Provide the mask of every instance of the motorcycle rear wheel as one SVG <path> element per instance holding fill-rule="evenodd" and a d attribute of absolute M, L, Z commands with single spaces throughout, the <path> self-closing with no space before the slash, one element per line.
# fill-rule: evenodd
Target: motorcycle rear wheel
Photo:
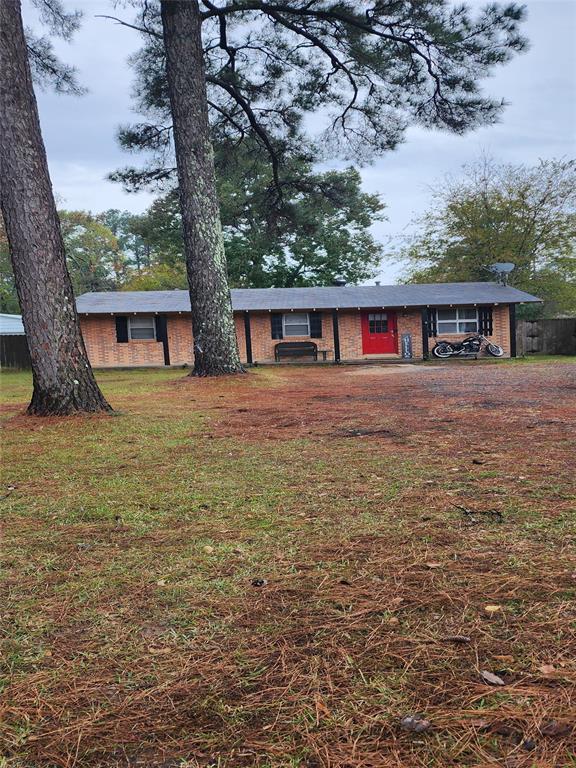
<path fill-rule="evenodd" d="M 492 356 L 497 357 L 502 357 L 504 354 L 504 349 L 500 346 L 495 344 L 489 343 L 487 346 L 487 350 Z"/>
<path fill-rule="evenodd" d="M 432 351 L 432 355 L 440 359 L 447 359 L 453 356 L 454 352 L 453 348 L 450 344 L 444 343 L 440 343 L 435 346 Z"/>

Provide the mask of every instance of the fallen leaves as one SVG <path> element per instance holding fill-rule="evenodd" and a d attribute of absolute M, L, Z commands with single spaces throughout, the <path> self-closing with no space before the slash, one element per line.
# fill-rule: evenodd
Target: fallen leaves
<path fill-rule="evenodd" d="M 491 604 L 484 607 L 484 611 L 487 615 L 491 616 L 496 614 L 502 612 L 502 606 L 500 605 L 495 604 Z"/>
<path fill-rule="evenodd" d="M 544 664 L 537 668 L 542 674 L 547 675 L 554 673 L 556 669 L 553 665 L 549 664 Z"/>
<path fill-rule="evenodd" d="M 171 653 L 173 649 L 169 647 L 150 647 L 147 649 L 149 654 L 154 656 L 165 655 Z"/>
<path fill-rule="evenodd" d="M 431 729 L 432 725 L 430 721 L 424 718 L 424 716 L 420 714 L 411 714 L 403 717 L 400 722 L 402 728 L 407 731 L 415 733 L 424 733 Z"/>
<path fill-rule="evenodd" d="M 482 670 L 480 673 L 481 678 L 487 683 L 491 685 L 502 686 L 506 685 L 505 681 L 497 675 L 486 670 Z"/>
<path fill-rule="evenodd" d="M 575 726 L 570 723 L 553 720 L 548 722 L 540 728 L 540 732 L 543 736 L 552 737 L 561 737 L 569 735 Z"/>

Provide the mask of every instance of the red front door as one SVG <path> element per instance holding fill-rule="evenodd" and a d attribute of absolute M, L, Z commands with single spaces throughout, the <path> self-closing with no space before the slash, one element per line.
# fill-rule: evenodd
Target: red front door
<path fill-rule="evenodd" d="M 380 311 L 378 312 L 368 312 L 362 313 L 362 338 L 363 354 L 392 354 L 397 353 L 397 328 L 396 313 Z"/>

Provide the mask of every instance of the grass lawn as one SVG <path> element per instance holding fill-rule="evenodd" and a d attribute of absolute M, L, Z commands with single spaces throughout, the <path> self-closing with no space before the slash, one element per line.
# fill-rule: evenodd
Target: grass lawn
<path fill-rule="evenodd" d="M 22 415 L 32 387 L 28 374 L 3 373 L 0 381 L 3 425 L 2 523 L 2 768 L 384 768 L 494 766 L 537 768 L 576 765 L 576 546 L 574 463 L 576 436 L 576 366 L 572 360 L 423 366 L 261 368 L 237 378 L 193 381 L 180 370 L 102 371 L 98 380 L 118 416 L 39 420 Z M 400 719 L 420 712 L 432 725 L 421 733 L 404 730 Z"/>

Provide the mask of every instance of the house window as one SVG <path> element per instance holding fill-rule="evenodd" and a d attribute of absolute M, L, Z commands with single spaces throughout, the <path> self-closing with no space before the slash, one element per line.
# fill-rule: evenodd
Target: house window
<path fill-rule="evenodd" d="M 154 317 L 138 316 L 129 318 L 129 335 L 131 340 L 155 340 L 156 336 L 155 329 L 155 324 Z"/>
<path fill-rule="evenodd" d="M 369 328 L 369 332 L 371 335 L 376 334 L 384 334 L 388 332 L 388 319 L 386 313 L 369 313 L 368 316 Z"/>
<path fill-rule="evenodd" d="M 299 336 L 310 336 L 310 330 L 309 317 L 308 313 L 292 313 L 283 315 L 283 333 L 284 337 Z"/>
<path fill-rule="evenodd" d="M 457 307 L 459 308 L 441 309 L 437 309 L 437 328 L 438 334 L 474 333 L 478 331 L 478 312 L 476 308 L 466 307 Z"/>

